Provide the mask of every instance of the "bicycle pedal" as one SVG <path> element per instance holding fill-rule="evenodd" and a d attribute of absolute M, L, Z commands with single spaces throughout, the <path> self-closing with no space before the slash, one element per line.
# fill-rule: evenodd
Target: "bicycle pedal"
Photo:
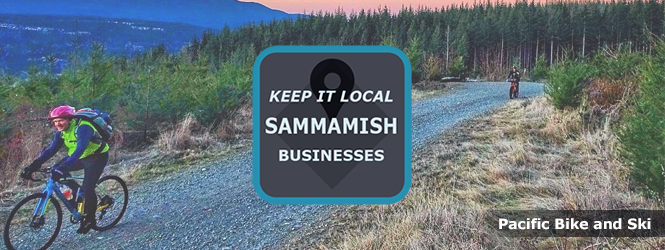
<path fill-rule="evenodd" d="M 103 196 L 105 197 L 102 197 L 99 203 L 99 207 L 107 205 L 110 206 L 114 203 L 114 199 L 108 196 Z"/>
<path fill-rule="evenodd" d="M 80 222 L 80 220 L 75 220 L 73 215 L 70 215 L 70 221 L 72 224 L 76 224 Z"/>

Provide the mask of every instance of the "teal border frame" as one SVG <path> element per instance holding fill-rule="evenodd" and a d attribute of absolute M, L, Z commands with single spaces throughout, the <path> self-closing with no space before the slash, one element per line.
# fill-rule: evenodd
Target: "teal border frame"
<path fill-rule="evenodd" d="M 412 88 L 411 64 L 405 53 L 395 47 L 389 46 L 273 46 L 262 51 L 258 56 L 253 65 L 253 89 L 252 96 L 253 100 L 252 104 L 253 110 L 252 118 L 253 122 L 253 136 L 252 157 L 253 185 L 256 192 L 263 200 L 273 204 L 393 204 L 403 199 L 409 192 L 412 182 L 412 146 L 412 106 L 411 102 Z M 405 72 L 404 76 L 405 124 L 404 136 L 405 142 L 405 156 L 404 160 L 405 170 L 405 177 L 403 189 L 396 195 L 391 197 L 274 197 L 267 194 L 263 191 L 260 182 L 260 101 L 259 97 L 260 89 L 260 70 L 261 64 L 264 58 L 273 53 L 390 53 L 399 57 L 403 61 Z"/>

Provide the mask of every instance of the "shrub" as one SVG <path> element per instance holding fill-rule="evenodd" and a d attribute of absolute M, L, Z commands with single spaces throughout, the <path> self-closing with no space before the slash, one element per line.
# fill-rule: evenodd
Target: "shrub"
<path fill-rule="evenodd" d="M 616 51 L 611 51 L 607 49 L 597 55 L 592 62 L 598 73 L 596 79 L 589 89 L 589 96 L 592 103 L 596 105 L 607 106 L 616 104 L 623 100 L 630 100 L 636 91 L 637 82 L 639 82 L 641 77 L 640 70 L 644 66 L 646 56 L 642 52 Z"/>
<path fill-rule="evenodd" d="M 665 70 L 665 44 L 661 41 L 656 48 L 656 55 L 648 60 L 642 70 L 642 80 L 640 81 L 639 92 L 635 100 L 634 106 L 628 111 L 623 124 L 619 130 L 618 135 L 621 145 L 621 153 L 624 158 L 632 167 L 630 177 L 636 182 L 643 193 L 650 197 L 658 198 L 662 201 L 665 195 Z"/>
<path fill-rule="evenodd" d="M 544 56 L 545 55 L 539 55 L 536 60 L 536 62 L 533 70 L 531 71 L 530 80 L 539 80 L 546 79 L 549 69 L 547 62 Z"/>
<path fill-rule="evenodd" d="M 412 37 L 409 42 L 409 47 L 405 50 L 407 57 L 408 57 L 412 67 L 412 82 L 417 82 L 421 80 L 422 76 L 421 66 L 421 62 L 423 55 L 422 45 L 420 39 L 416 37 Z"/>
<path fill-rule="evenodd" d="M 443 64 L 442 60 L 439 56 L 432 54 L 429 54 L 425 55 L 424 60 L 422 64 L 422 69 L 423 79 L 432 81 L 433 80 L 440 80 L 442 75 L 442 69 Z"/>
<path fill-rule="evenodd" d="M 645 55 L 640 52 L 631 52 L 624 50 L 613 51 L 608 49 L 605 49 L 597 54 L 594 58 L 592 62 L 599 70 L 599 76 L 604 78 L 613 79 L 632 78 L 639 74 L 640 65 L 644 62 Z"/>
<path fill-rule="evenodd" d="M 464 64 L 464 60 L 463 56 L 459 56 L 455 58 L 455 59 L 450 65 L 448 70 L 450 76 L 458 76 L 463 79 L 466 75 L 466 68 Z"/>
<path fill-rule="evenodd" d="M 585 63 L 579 63 L 569 60 L 564 60 L 558 64 L 549 72 L 546 84 L 545 85 L 545 92 L 554 106 L 559 109 L 570 107 L 574 108 L 580 105 L 583 95 L 582 91 L 586 83 L 594 74 L 594 69 L 589 65 Z"/>
<path fill-rule="evenodd" d="M 204 123 L 210 123 L 216 126 L 224 119 L 228 117 L 229 113 L 239 107 L 243 100 L 250 97 L 252 83 L 250 67 L 246 66 L 242 67 L 236 66 L 230 63 L 224 63 L 222 69 L 215 77 L 215 82 L 211 85 L 207 94 L 202 97 L 202 101 L 192 108 L 192 112 L 198 120 Z"/>

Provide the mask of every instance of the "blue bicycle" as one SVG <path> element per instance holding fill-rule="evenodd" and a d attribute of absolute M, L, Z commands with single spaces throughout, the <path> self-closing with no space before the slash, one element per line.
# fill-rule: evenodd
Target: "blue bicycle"
<path fill-rule="evenodd" d="M 20 249 L 46 249 L 54 242 L 61 228 L 63 217 L 62 209 L 58 201 L 60 200 L 71 214 L 70 222 L 74 224 L 81 221 L 84 202 L 80 193 L 74 190 L 74 197 L 68 200 L 60 190 L 60 186 L 70 181 L 82 180 L 82 177 L 68 177 L 55 182 L 49 175 L 45 188 L 42 192 L 30 195 L 19 202 L 10 213 L 5 224 L 3 236 L 6 247 L 11 250 Z M 105 231 L 116 225 L 125 213 L 128 202 L 128 190 L 124 181 L 119 176 L 105 176 L 100 178 L 95 189 L 98 202 L 95 218 L 97 225 L 91 229 L 98 231 Z M 50 173 L 50 169 L 46 168 L 35 172 Z M 34 179 L 30 179 L 34 181 L 43 181 L 40 179 Z"/>

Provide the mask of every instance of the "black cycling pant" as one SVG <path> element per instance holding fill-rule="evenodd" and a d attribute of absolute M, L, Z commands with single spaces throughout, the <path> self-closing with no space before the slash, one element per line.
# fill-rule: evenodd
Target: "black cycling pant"
<path fill-rule="evenodd" d="M 69 171 L 77 171 L 83 169 L 84 171 L 84 177 L 82 187 L 83 197 L 85 200 L 84 214 L 86 214 L 87 219 L 94 219 L 97 207 L 97 197 L 95 191 L 96 184 L 102 175 L 104 169 L 108 162 L 108 152 L 99 154 L 95 154 L 79 160 L 71 167 L 67 169 L 63 169 L 63 174 L 66 176 L 71 176 Z M 73 189 L 74 195 L 77 195 L 78 185 L 75 185 L 73 181 L 72 181 L 67 184 Z M 65 158 L 58 163 L 59 164 L 68 158 Z"/>

